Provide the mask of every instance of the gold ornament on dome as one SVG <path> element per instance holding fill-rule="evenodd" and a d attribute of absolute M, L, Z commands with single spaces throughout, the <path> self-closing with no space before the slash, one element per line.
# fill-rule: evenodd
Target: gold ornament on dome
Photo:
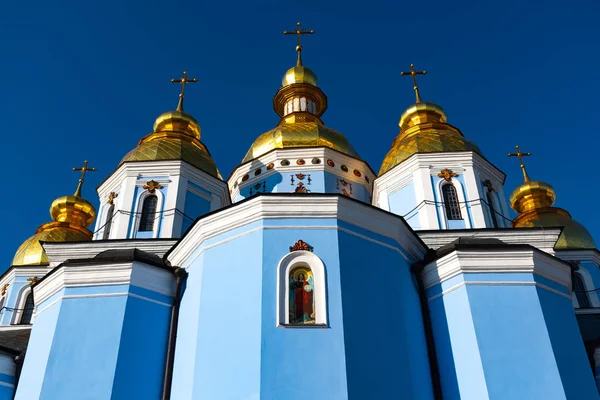
<path fill-rule="evenodd" d="M 414 84 L 414 89 L 416 96 L 416 103 L 421 103 L 421 100 L 417 83 L 417 76 L 419 75 L 423 75 L 427 74 L 427 71 L 423 70 L 424 71 L 416 71 L 413 63 L 409 66 L 411 67 L 411 71 L 405 72 L 400 72 L 401 77 L 402 76 L 412 76 Z"/>
<path fill-rule="evenodd" d="M 303 35 L 314 34 L 314 30 L 302 30 L 301 27 L 301 23 L 297 21 L 297 27 L 295 31 L 283 31 L 284 35 L 297 35 L 297 45 L 296 50 L 298 54 L 297 65 L 298 66 L 302 66 L 302 62 L 301 53 L 303 49 L 301 45 L 301 36 Z"/>
<path fill-rule="evenodd" d="M 444 180 L 449 182 L 450 180 L 451 182 L 452 178 L 458 176 L 458 174 L 454 172 L 450 169 L 446 168 L 436 175 L 439 176 L 437 177 L 444 178 Z"/>
<path fill-rule="evenodd" d="M 196 78 L 192 78 L 188 79 L 187 76 L 187 72 L 185 71 L 184 70 L 182 78 L 175 79 L 171 79 L 172 84 L 173 83 L 181 83 L 182 89 L 181 87 L 181 92 L 179 96 L 179 102 L 176 110 L 180 112 L 183 112 L 183 105 L 185 89 L 185 85 L 188 83 L 197 83 L 198 80 Z"/>
<path fill-rule="evenodd" d="M 75 193 L 74 196 L 81 197 L 81 192 L 82 184 L 83 184 L 86 172 L 90 171 L 92 172 L 96 171 L 96 168 L 92 168 L 88 167 L 88 160 L 85 160 L 83 166 L 79 168 L 73 168 L 73 171 L 81 171 L 81 178 L 79 179 L 79 183 Z"/>
<path fill-rule="evenodd" d="M 521 152 L 519 146 L 515 146 L 515 147 L 517 151 L 516 153 L 509 153 L 508 156 L 511 157 L 516 157 L 519 159 L 521 168 L 523 173 L 525 182 L 529 182 L 531 180 L 530 179 L 526 171 L 526 168 L 524 164 L 523 157 L 527 156 L 531 156 L 530 152 L 525 153 Z"/>
<path fill-rule="evenodd" d="M 164 187 L 158 182 L 154 180 L 149 180 L 146 185 L 143 186 L 143 190 L 144 189 L 149 191 L 147 192 L 154 193 L 156 189 L 160 189 Z"/>

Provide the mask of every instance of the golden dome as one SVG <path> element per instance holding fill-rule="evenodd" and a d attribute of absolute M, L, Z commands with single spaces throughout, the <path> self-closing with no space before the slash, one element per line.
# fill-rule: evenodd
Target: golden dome
<path fill-rule="evenodd" d="M 317 77 L 311 69 L 302 65 L 296 65 L 288 70 L 284 76 L 282 80 L 282 86 L 286 87 L 285 86 L 293 84 L 302 83 L 308 84 L 313 86 L 317 86 Z"/>
<path fill-rule="evenodd" d="M 521 167 L 523 171 L 525 182 L 515 189 L 510 197 L 511 207 L 519 214 L 513 221 L 513 228 L 541 227 L 543 228 L 562 227 L 562 232 L 555 246 L 556 250 L 573 249 L 595 249 L 596 245 L 591 235 L 583 225 L 572 219 L 570 214 L 564 209 L 553 207 L 556 197 L 555 191 L 551 185 L 538 181 L 531 181 L 521 160 Z"/>
<path fill-rule="evenodd" d="M 154 124 L 154 131 L 142 139 L 135 148 L 124 156 L 121 162 L 146 161 L 182 160 L 214 177 L 222 179 L 214 161 L 205 145 L 200 142 L 201 130 L 197 121 L 190 115 L 180 110 L 165 112 L 157 118 Z"/>
<path fill-rule="evenodd" d="M 478 146 L 465 138 L 459 129 L 447 123 L 446 115 L 442 108 L 435 104 L 421 102 L 410 106 L 402 115 L 399 122 L 400 133 L 395 139 L 390 150 L 386 155 L 379 172 L 379 177 L 416 153 L 421 153 L 468 151 L 473 151 L 482 154 Z"/>
<path fill-rule="evenodd" d="M 201 129 L 198 122 L 190 115 L 182 111 L 175 110 L 166 112 L 160 115 L 156 120 L 153 127 L 154 132 L 166 132 L 168 131 L 185 133 L 199 140 L 201 136 Z"/>
<path fill-rule="evenodd" d="M 293 123 L 284 123 L 273 129 L 261 135 L 257 138 L 244 158 L 243 162 L 249 161 L 277 148 L 318 147 L 328 147 L 354 157 L 359 157 L 357 153 L 345 137 L 341 133 L 327 127 L 317 122 L 297 122 Z"/>
<path fill-rule="evenodd" d="M 83 177 L 86 171 L 96 169 L 87 167 L 87 160 L 84 165 L 82 176 L 79 182 L 75 195 L 71 196 L 63 196 L 54 200 L 50 208 L 50 212 L 53 222 L 46 223 L 42 225 L 37 229 L 35 234 L 24 242 L 18 249 L 12 261 L 12 265 L 47 265 L 49 261 L 39 241 L 54 242 L 78 241 L 91 240 L 93 234 L 86 227 L 92 224 L 96 214 L 96 211 L 91 203 L 79 196 L 84 179 Z"/>

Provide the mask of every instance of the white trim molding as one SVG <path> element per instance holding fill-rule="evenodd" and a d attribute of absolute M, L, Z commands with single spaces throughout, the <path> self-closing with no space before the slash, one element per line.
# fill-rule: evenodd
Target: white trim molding
<path fill-rule="evenodd" d="M 13 313 L 11 319 L 11 325 L 21 325 L 21 320 L 23 313 L 25 304 L 28 296 L 32 291 L 31 285 L 27 284 L 20 289 L 15 304 Z M 32 314 L 30 322 L 31 325 L 34 319 Z M 35 312 L 36 303 L 34 297 L 34 310 Z"/>
<path fill-rule="evenodd" d="M 53 295 L 66 288 L 80 287 L 130 285 L 146 289 L 153 292 L 171 297 L 175 295 L 175 279 L 172 271 L 138 262 L 127 262 L 125 263 L 109 263 L 105 264 L 61 266 L 50 275 L 35 286 L 34 295 L 36 307 Z"/>
<path fill-rule="evenodd" d="M 277 297 L 276 301 L 277 309 L 277 326 L 285 326 L 290 325 L 289 316 L 289 299 L 290 295 L 289 290 L 289 277 L 290 273 L 294 268 L 301 267 L 306 267 L 312 271 L 314 279 L 314 290 L 313 295 L 315 311 L 315 324 L 320 326 L 327 325 L 326 280 L 325 268 L 322 260 L 313 253 L 308 251 L 294 251 L 284 256 L 278 264 L 277 273 Z M 303 327 L 310 327 L 313 325 L 297 325 Z"/>
<path fill-rule="evenodd" d="M 532 273 L 550 280 L 566 288 L 571 294 L 571 270 L 569 265 L 554 257 L 532 249 L 512 249 L 508 248 L 499 250 L 475 249 L 469 250 L 456 250 L 427 265 L 422 272 L 423 282 L 426 289 L 446 281 L 458 275 L 465 273 L 490 273 L 501 274 Z M 498 280 L 505 282 L 505 278 Z"/>

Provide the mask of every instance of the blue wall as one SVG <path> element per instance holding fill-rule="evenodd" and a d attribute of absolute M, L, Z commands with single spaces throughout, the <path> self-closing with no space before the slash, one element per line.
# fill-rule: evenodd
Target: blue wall
<path fill-rule="evenodd" d="M 197 218 L 209 212 L 210 210 L 210 202 L 188 191 L 186 193 L 184 211 L 183 209 L 182 230 L 181 235 L 183 235 L 192 224 L 195 220 Z"/>
<path fill-rule="evenodd" d="M 189 275 L 181 307 L 173 387 L 173 399 L 302 399 L 395 398 L 399 392 L 408 393 L 416 399 L 432 399 L 426 346 L 416 289 L 409 273 L 408 264 L 398 251 L 337 230 L 338 220 L 273 220 L 269 219 L 211 238 L 195 252 L 188 268 Z M 314 254 L 322 259 L 326 270 L 328 327 L 277 327 L 277 266 L 299 238 L 314 246 Z M 347 224 L 339 224 L 360 234 L 373 237 L 378 236 Z M 376 237 L 392 247 L 395 243 L 386 238 Z M 373 372 L 375 363 L 379 372 Z"/>
<path fill-rule="evenodd" d="M 397 215 L 404 217 L 407 223 L 414 229 L 421 229 L 419 214 L 419 209 L 417 205 L 414 182 L 412 181 L 397 191 L 391 193 L 388 197 L 389 211 Z"/>
<path fill-rule="evenodd" d="M 15 375 L 16 369 L 14 359 L 15 355 L 2 352 L 0 352 L 0 400 L 12 400 L 14 395 Z"/>

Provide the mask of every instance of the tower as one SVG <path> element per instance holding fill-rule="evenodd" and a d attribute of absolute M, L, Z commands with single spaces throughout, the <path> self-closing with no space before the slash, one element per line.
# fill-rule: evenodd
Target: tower
<path fill-rule="evenodd" d="M 234 169 L 228 181 L 233 201 L 239 201 L 259 193 L 337 193 L 366 202 L 371 202 L 372 184 L 375 174 L 368 165 L 362 160 L 343 134 L 324 125 L 321 117 L 327 108 L 327 97 L 317 85 L 317 75 L 302 63 L 301 35 L 314 34 L 313 30 L 302 30 L 299 23 L 296 30 L 283 34 L 295 34 L 298 38 L 296 65 L 288 70 L 283 77 L 282 86 L 273 98 L 273 107 L 281 119 L 276 127 L 259 136 L 254 142 L 244 158 L 241 165 Z"/>
<path fill-rule="evenodd" d="M 153 132 L 141 139 L 136 147 L 124 156 L 116 170 L 99 186 L 98 191 L 101 205 L 94 240 L 134 238 L 179 238 L 198 216 L 230 204 L 230 198 L 225 184 L 207 148 L 201 141 L 201 128 L 196 119 L 184 111 L 184 92 L 186 84 L 197 82 L 196 78 L 188 79 L 185 71 L 182 78 L 170 80 L 182 85 L 178 106 L 176 110 L 163 113 L 155 120 Z"/>
<path fill-rule="evenodd" d="M 424 75 L 427 71 L 417 71 L 411 63 L 411 71 L 400 73 L 413 77 L 416 103 L 406 109 L 399 121 L 400 133 L 394 141 L 390 150 L 385 157 L 374 185 L 373 204 L 385 210 L 404 217 L 414 230 L 426 230 L 507 227 L 506 216 L 508 212 L 503 192 L 504 174 L 486 159 L 479 148 L 465 137 L 458 128 L 448 123 L 444 110 L 438 105 L 422 101 L 416 79 L 418 75 Z"/>

